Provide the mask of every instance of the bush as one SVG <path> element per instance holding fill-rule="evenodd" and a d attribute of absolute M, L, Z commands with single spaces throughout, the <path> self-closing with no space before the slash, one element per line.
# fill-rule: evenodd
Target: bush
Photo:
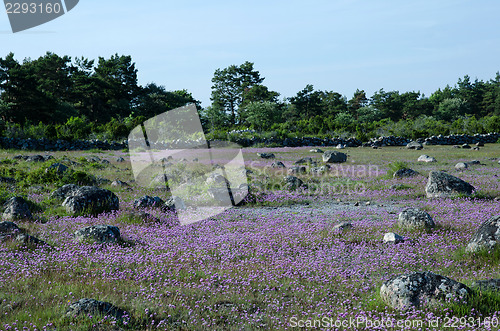
<path fill-rule="evenodd" d="M 119 120 L 115 118 L 111 118 L 111 120 L 100 128 L 104 131 L 108 136 L 111 139 L 119 140 L 120 139 L 127 138 L 129 134 L 130 130 L 124 122 Z"/>
<path fill-rule="evenodd" d="M 74 184 L 82 186 L 88 185 L 87 186 L 95 185 L 96 180 L 95 180 L 94 176 L 93 176 L 81 171 L 75 171 L 70 174 L 63 176 L 62 181 L 63 181 L 63 185 L 66 184 Z"/>
<path fill-rule="evenodd" d="M 406 162 L 402 161 L 395 161 L 397 162 L 390 163 L 388 167 L 387 176 L 387 177 L 392 178 L 395 172 L 402 169 L 409 168 L 409 166 Z"/>
<path fill-rule="evenodd" d="M 48 170 L 47 172 L 44 167 L 28 172 L 12 169 L 7 170 L 3 169 L 2 173 L 15 178 L 19 185 L 25 187 L 33 185 L 47 184 L 51 184 L 55 186 L 61 186 L 67 184 L 74 184 L 83 186 L 86 185 L 94 185 L 96 181 L 94 177 L 82 171 L 73 171 L 69 170 L 62 174 L 57 173 L 55 169 Z"/>

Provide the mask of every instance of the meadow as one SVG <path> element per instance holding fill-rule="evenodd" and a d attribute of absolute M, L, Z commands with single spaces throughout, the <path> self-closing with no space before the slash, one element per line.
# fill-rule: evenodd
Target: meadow
<path fill-rule="evenodd" d="M 107 151 L 35 152 L 6 150 L 0 151 L 0 176 L 14 178 L 16 182 L 0 182 L 0 203 L 13 196 L 24 196 L 32 204 L 33 220 L 15 221 L 20 228 L 48 244 L 40 246 L 0 242 L 0 330 L 287 330 L 296 328 L 410 330 L 499 330 L 500 296 L 495 292 L 477 293 L 468 303 L 446 302 L 436 306 L 401 311 L 390 308 L 380 298 L 380 285 L 391 276 L 418 271 L 431 271 L 470 286 L 476 280 L 500 278 L 500 253 L 465 253 L 465 246 L 483 221 L 500 214 L 500 160 L 500 144 L 488 144 L 477 151 L 446 146 L 427 146 L 422 150 L 408 150 L 403 147 L 363 148 L 346 148 L 347 162 L 333 166 L 323 175 L 297 174 L 308 187 L 290 191 L 282 185 L 286 170 L 271 168 L 271 162 L 282 161 L 289 169 L 299 158 L 310 157 L 322 166 L 321 154 L 310 152 L 311 147 L 289 148 L 243 148 L 251 193 L 242 204 L 207 220 L 184 226 L 178 224 L 175 213 L 152 208 L 144 210 L 155 217 L 146 219 L 134 214 L 134 200 L 145 195 L 165 197 L 165 190 L 141 187 L 135 182 L 127 151 Z M 69 216 L 60 203 L 49 197 L 51 192 L 70 180 L 82 184 L 92 183 L 115 193 L 121 201 L 119 211 L 91 216 Z M 428 200 L 424 190 L 428 173 L 433 170 L 443 170 L 472 184 L 477 190 L 470 196 Z M 70 304 L 83 298 L 91 298 L 108 302 L 128 312 L 125 318 L 117 320 L 106 315 L 69 317 L 65 314 Z M 78 243 L 72 235 L 78 229 L 97 224 L 116 225 L 124 240 L 117 244 Z M 396 227 L 399 212 L 409 207 L 418 207 L 428 212 L 437 224 L 434 230 L 407 230 Z M 55 161 L 65 164 L 79 174 L 64 178 L 46 175 L 45 169 Z M 392 178 L 392 172 L 402 163 L 419 172 L 420 176 L 403 179 Z M 45 162 L 28 162 L 13 157 L 19 155 L 51 154 L 54 158 Z M 382 241 L 385 232 L 395 232 L 406 238 L 402 244 L 390 245 Z M 455 163 L 480 160 L 461 173 L 454 170 Z M 422 153 L 435 157 L 436 163 L 416 162 Z M 334 226 L 346 220 L 354 226 L 346 231 L 338 231 Z M 261 159 L 257 152 L 275 153 L 276 159 Z M 117 187 L 103 179 L 124 181 L 130 186 Z M 116 162 L 122 156 L 126 162 Z"/>

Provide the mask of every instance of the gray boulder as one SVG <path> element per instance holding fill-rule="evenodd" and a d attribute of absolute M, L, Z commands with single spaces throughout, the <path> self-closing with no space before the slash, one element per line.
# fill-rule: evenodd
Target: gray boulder
<path fill-rule="evenodd" d="M 312 149 L 308 152 L 317 153 L 324 153 L 324 151 L 318 148 L 313 148 L 315 149 Z"/>
<path fill-rule="evenodd" d="M 347 161 L 347 155 L 343 153 L 335 151 L 326 151 L 322 156 L 323 162 L 330 163 L 343 163 Z"/>
<path fill-rule="evenodd" d="M 287 172 L 290 174 L 304 174 L 308 171 L 307 170 L 305 166 L 295 166 L 297 167 L 293 167 L 289 168 Z"/>
<path fill-rule="evenodd" d="M 68 196 L 69 196 L 80 188 L 80 186 L 73 184 L 67 184 L 52 192 L 50 196 L 51 198 L 63 201 Z"/>
<path fill-rule="evenodd" d="M 121 238 L 119 228 L 115 226 L 105 225 L 94 225 L 96 226 L 91 226 L 78 230 L 74 233 L 74 237 L 76 241 L 80 242 L 85 241 L 90 241 L 101 244 L 104 243 L 115 243 L 119 242 Z"/>
<path fill-rule="evenodd" d="M 275 162 L 274 161 L 271 165 L 272 168 L 286 168 L 286 167 L 283 162 L 279 161 Z"/>
<path fill-rule="evenodd" d="M 114 193 L 108 190 L 92 186 L 83 186 L 71 191 L 66 196 L 66 197 L 62 204 L 66 209 L 67 212 L 73 215 L 82 214 L 98 214 L 104 212 L 108 212 L 119 209 L 119 199 Z"/>
<path fill-rule="evenodd" d="M 222 175 L 217 173 L 211 173 L 206 180 L 206 184 L 210 186 L 215 186 L 226 187 L 229 185 L 229 181 Z"/>
<path fill-rule="evenodd" d="M 46 243 L 44 241 L 37 238 L 28 234 L 23 233 L 19 233 L 12 239 L 16 242 L 23 245 L 46 245 Z"/>
<path fill-rule="evenodd" d="M 482 163 L 478 160 L 471 160 L 473 161 L 468 162 L 468 164 L 473 165 L 479 165 Z"/>
<path fill-rule="evenodd" d="M 72 303 L 69 307 L 66 312 L 66 316 L 71 317 L 76 317 L 82 315 L 84 316 L 91 315 L 93 316 L 98 315 L 110 316 L 115 318 L 118 320 L 122 320 L 126 313 L 125 311 L 115 306 L 108 302 L 99 301 L 94 299 L 83 298 L 76 302 Z"/>
<path fill-rule="evenodd" d="M 256 154 L 262 158 L 267 159 L 274 159 L 275 157 L 276 156 L 272 153 L 258 153 Z"/>
<path fill-rule="evenodd" d="M 230 206 L 234 204 L 234 199 L 232 195 L 230 190 L 227 189 L 229 188 L 219 187 L 212 187 L 207 190 L 208 195 L 219 204 L 223 205 L 224 206 Z"/>
<path fill-rule="evenodd" d="M 308 157 L 303 157 L 305 158 L 302 158 L 296 161 L 295 164 L 299 165 L 302 164 L 312 164 L 313 162 L 312 158 Z"/>
<path fill-rule="evenodd" d="M 51 171 L 55 171 L 57 173 L 61 175 L 65 173 L 64 172 L 68 171 L 69 168 L 63 164 L 59 163 L 55 163 L 53 164 L 47 168 L 46 168 L 45 172 L 47 173 Z"/>
<path fill-rule="evenodd" d="M 16 242 L 23 245 L 45 245 L 45 242 L 35 237 L 22 232 L 20 228 L 13 222 L 4 221 L 0 223 L 0 242 L 11 241 Z"/>
<path fill-rule="evenodd" d="M 159 208 L 163 208 L 165 204 L 165 203 L 162 199 L 157 196 L 153 197 L 146 195 L 142 197 L 135 200 L 134 201 L 134 207 L 139 208 L 148 208 L 152 207 Z"/>
<path fill-rule="evenodd" d="M 46 160 L 43 156 L 39 155 L 30 155 L 32 156 L 28 156 L 25 160 L 28 162 L 45 162 Z"/>
<path fill-rule="evenodd" d="M 156 175 L 151 181 L 150 186 L 154 188 L 166 188 L 168 184 L 168 180 L 167 176 L 163 173 Z"/>
<path fill-rule="evenodd" d="M 384 243 L 389 243 L 396 244 L 404 242 L 404 238 L 401 236 L 395 233 L 391 232 L 387 233 L 385 233 L 383 239 Z"/>
<path fill-rule="evenodd" d="M 392 308 L 405 310 L 415 306 L 417 308 L 429 305 L 433 305 L 444 300 L 464 300 L 468 295 L 472 293 L 470 288 L 463 284 L 446 277 L 427 271 L 423 272 L 418 272 L 392 277 L 381 285 L 380 293 L 382 300 Z"/>
<path fill-rule="evenodd" d="M 170 210 L 185 210 L 186 208 L 186 206 L 182 198 L 181 198 L 177 196 L 171 196 L 165 203 L 165 207 Z"/>
<path fill-rule="evenodd" d="M 427 162 L 425 163 L 433 162 L 437 162 L 435 158 L 427 155 L 422 155 L 416 160 L 419 162 Z"/>
<path fill-rule="evenodd" d="M 463 194 L 470 195 L 475 189 L 472 185 L 456 177 L 451 175 L 444 172 L 436 171 L 431 171 L 429 174 L 428 181 L 425 188 L 426 194 L 428 198 L 437 198 L 450 197 L 455 196 L 459 194 Z"/>
<path fill-rule="evenodd" d="M 418 208 L 408 208 L 400 213 L 398 219 L 398 226 L 402 228 L 434 228 L 435 224 L 431 216 L 426 212 Z"/>
<path fill-rule="evenodd" d="M 455 170 L 460 171 L 466 170 L 468 168 L 468 164 L 463 162 L 460 162 L 455 165 Z"/>
<path fill-rule="evenodd" d="M 353 227 L 352 223 L 348 222 L 342 222 L 340 223 L 335 225 L 332 229 L 337 232 L 343 232 L 347 230 L 352 229 Z"/>
<path fill-rule="evenodd" d="M 20 230 L 16 224 L 12 222 L 8 221 L 4 221 L 0 222 L 0 234 L 10 234 L 15 233 L 20 231 Z"/>
<path fill-rule="evenodd" d="M 122 157 L 120 157 L 116 159 L 117 164 L 118 163 L 122 163 L 125 162 L 125 159 Z"/>
<path fill-rule="evenodd" d="M 413 141 L 409 143 L 406 146 L 407 149 L 412 149 L 421 150 L 423 147 L 424 146 L 420 143 L 416 141 Z"/>
<path fill-rule="evenodd" d="M 303 181 L 300 179 L 294 176 L 289 175 L 284 178 L 285 188 L 285 189 L 290 190 L 295 190 L 300 187 L 303 186 Z"/>
<path fill-rule="evenodd" d="M 310 168 L 310 173 L 316 175 L 322 175 L 326 173 L 327 173 L 330 168 L 328 164 L 320 167 L 314 167 Z"/>
<path fill-rule="evenodd" d="M 20 197 L 11 197 L 4 205 L 5 209 L 2 218 L 5 220 L 13 220 L 28 219 L 32 219 L 33 217 L 28 204 L 24 198 Z"/>
<path fill-rule="evenodd" d="M 472 252 L 476 252 L 482 250 L 491 250 L 497 248 L 500 243 L 500 214 L 489 219 L 481 224 L 481 225 L 472 237 L 467 246 L 465 251 Z"/>
<path fill-rule="evenodd" d="M 115 181 L 111 182 L 111 186 L 116 187 L 127 187 L 131 186 L 127 183 L 120 180 L 113 180 Z"/>
<path fill-rule="evenodd" d="M 99 157 L 95 156 L 90 156 L 92 157 L 87 157 L 86 160 L 91 163 L 100 163 L 101 161 L 101 159 Z"/>
<path fill-rule="evenodd" d="M 403 168 L 398 170 L 393 174 L 394 179 L 395 178 L 400 178 L 413 177 L 421 174 L 409 168 Z"/>

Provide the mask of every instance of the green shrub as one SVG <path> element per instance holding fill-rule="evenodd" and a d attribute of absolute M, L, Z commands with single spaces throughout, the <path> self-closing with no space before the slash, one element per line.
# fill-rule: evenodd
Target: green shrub
<path fill-rule="evenodd" d="M 88 185 L 95 185 L 96 180 L 95 180 L 94 176 L 88 174 L 82 171 L 75 171 L 71 173 L 66 175 L 62 178 L 63 183 L 66 184 L 74 184 L 83 186 Z"/>
<path fill-rule="evenodd" d="M 16 170 L 14 174 L 17 181 L 20 186 L 25 187 L 33 185 L 50 184 L 57 186 L 61 186 L 66 184 L 87 185 L 94 185 L 96 181 L 93 176 L 82 171 L 73 171 L 69 170 L 62 174 L 59 173 L 54 169 L 47 171 L 43 167 L 29 172 L 25 172 Z M 12 171 L 8 171 L 8 173 L 12 173 Z"/>
<path fill-rule="evenodd" d="M 38 169 L 28 172 L 21 182 L 20 184 L 24 186 L 39 184 L 55 183 L 56 184 L 60 183 L 62 177 L 57 173 L 55 169 L 50 169 L 52 170 L 47 171 L 43 168 L 38 168 Z"/>
<path fill-rule="evenodd" d="M 387 177 L 392 178 L 395 172 L 402 169 L 409 168 L 409 166 L 406 162 L 402 161 L 396 161 L 389 164 L 387 173 Z"/>

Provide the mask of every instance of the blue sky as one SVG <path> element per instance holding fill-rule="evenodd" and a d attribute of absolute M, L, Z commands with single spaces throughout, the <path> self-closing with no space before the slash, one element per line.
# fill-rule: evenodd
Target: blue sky
<path fill-rule="evenodd" d="M 489 80 L 500 70 L 500 1 L 432 0 L 414 1 L 341 0 L 319 1 L 272 0 L 236 1 L 174 1 L 80 0 L 79 4 L 67 14 L 51 22 L 24 32 L 12 34 L 5 10 L 0 13 L 0 58 L 12 51 L 19 60 L 29 57 L 36 58 L 50 51 L 60 55 L 83 56 L 90 58 L 107 57 L 115 53 L 131 55 L 139 71 L 139 82 L 142 86 L 152 81 L 163 85 L 169 90 L 187 89 L 206 106 L 210 105 L 211 79 L 216 69 L 251 61 L 265 79 L 264 84 L 281 94 L 281 98 L 293 96 L 307 84 L 313 84 L 316 89 L 336 91 L 350 98 L 357 88 L 365 90 L 370 97 L 376 90 L 420 91 L 428 95 L 438 88 L 455 84 L 458 78 L 467 74 L 474 78 Z"/>

